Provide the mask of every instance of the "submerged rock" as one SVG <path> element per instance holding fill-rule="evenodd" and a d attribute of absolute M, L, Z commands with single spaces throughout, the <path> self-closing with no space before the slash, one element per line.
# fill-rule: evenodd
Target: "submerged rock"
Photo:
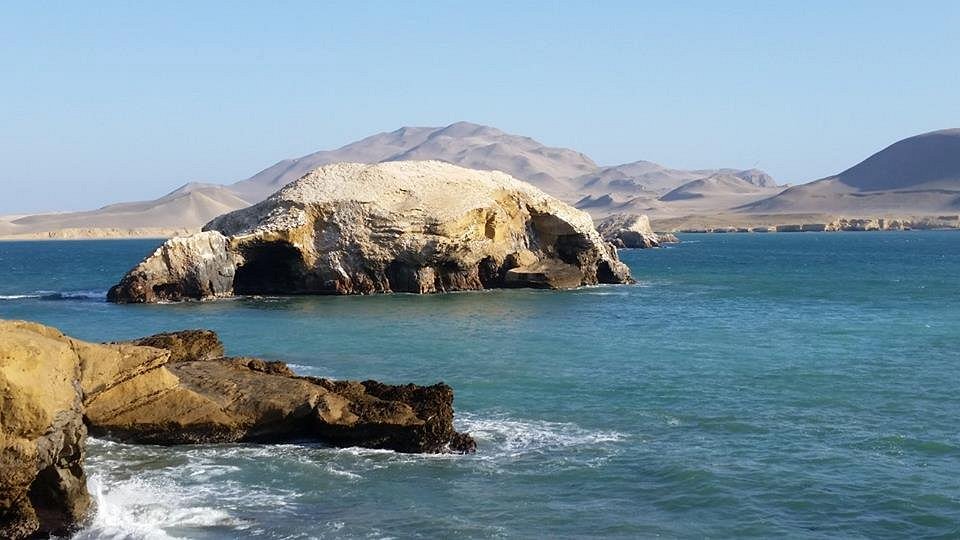
<path fill-rule="evenodd" d="M 629 269 L 617 259 L 616 250 L 596 233 L 589 215 L 501 172 L 477 171 L 434 161 L 422 162 L 390 162 L 373 165 L 339 163 L 314 170 L 257 205 L 220 216 L 205 226 L 202 233 L 169 241 L 129 272 L 107 297 L 114 302 L 149 302 L 212 298 L 241 294 L 362 294 L 396 292 L 426 293 L 506 287 L 571 287 L 601 283 L 630 283 Z"/>
<path fill-rule="evenodd" d="M 659 235 L 652 230 L 648 216 L 640 214 L 633 214 L 621 213 L 609 216 L 600 221 L 597 225 L 597 229 L 604 240 L 619 248 L 650 248 L 659 247 L 665 243 L 675 243 L 680 241 L 673 234 Z"/>
<path fill-rule="evenodd" d="M 98 344 L 72 339 L 52 328 L 20 321 L 0 321 L 0 484 L 0 538 L 24 538 L 36 534 L 65 534 L 83 519 L 91 503 L 82 466 L 87 432 L 131 443 L 176 444 L 248 441 L 259 442 L 315 441 L 337 446 L 359 446 L 409 452 L 473 452 L 477 446 L 470 436 L 453 429 L 453 390 L 442 382 L 431 386 L 388 385 L 374 381 L 352 382 L 296 376 L 285 364 L 253 358 L 222 357 L 223 345 L 211 331 L 190 331 L 162 334 L 129 342 Z"/>

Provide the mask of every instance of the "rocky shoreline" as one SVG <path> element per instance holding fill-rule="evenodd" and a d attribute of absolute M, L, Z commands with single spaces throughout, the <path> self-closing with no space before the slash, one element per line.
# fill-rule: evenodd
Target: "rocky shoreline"
<path fill-rule="evenodd" d="M 297 376 L 283 363 L 245 357 L 225 357 L 222 343 L 212 331 L 189 331 L 161 334 L 128 342 L 97 344 L 71 338 L 50 327 L 23 321 L 0 321 L 0 512 L 0 537 L 13 539 L 68 533 L 88 516 L 92 505 L 83 468 L 87 433 L 135 444 L 184 444 L 236 442 L 276 443 L 313 441 L 334 446 L 357 446 L 413 453 L 473 453 L 477 443 L 468 435 L 453 429 L 453 390 L 442 382 L 431 386 L 389 385 L 374 381 L 343 381 Z"/>

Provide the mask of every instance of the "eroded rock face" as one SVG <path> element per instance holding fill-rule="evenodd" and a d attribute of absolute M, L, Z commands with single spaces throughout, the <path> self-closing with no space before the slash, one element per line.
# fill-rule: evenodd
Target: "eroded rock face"
<path fill-rule="evenodd" d="M 10 322 L 0 321 L 0 448 L 0 538 L 24 538 L 34 535 L 66 534 L 73 525 L 83 518 L 90 505 L 82 463 L 85 452 L 86 428 L 84 424 L 80 385 L 81 372 L 77 354 L 68 338 L 51 328 L 19 321 Z"/>
<path fill-rule="evenodd" d="M 673 235 L 661 236 L 654 232 L 650 224 L 648 216 L 639 214 L 628 214 L 622 213 L 612 215 L 600 221 L 597 225 L 597 229 L 604 240 L 619 248 L 649 248 L 660 247 L 661 244 L 680 241 Z"/>
<path fill-rule="evenodd" d="M 170 239 L 125 276 L 120 283 L 108 292 L 108 299 L 112 301 L 126 301 L 149 302 L 176 301 L 186 298 L 212 298 L 232 295 L 234 275 L 237 259 L 235 253 L 229 249 L 228 239 L 217 232 L 203 232 L 185 237 L 177 237 Z"/>
<path fill-rule="evenodd" d="M 72 339 L 52 328 L 20 321 L 0 321 L 0 538 L 24 538 L 36 534 L 65 534 L 84 517 L 90 506 L 83 469 L 86 431 L 132 443 L 177 444 L 247 441 L 256 442 L 315 441 L 338 446 L 360 446 L 408 452 L 471 452 L 476 448 L 472 437 L 453 430 L 453 389 L 441 383 L 431 386 L 392 386 L 373 381 L 349 382 L 296 376 L 284 363 L 244 357 L 222 357 L 224 347 L 213 331 L 189 331 L 161 334 L 128 342 L 98 344 Z"/>
<path fill-rule="evenodd" d="M 452 389 L 442 384 L 426 387 L 411 385 L 396 387 L 370 381 L 362 383 L 296 376 L 284 363 L 246 357 L 222 357 L 223 345 L 214 332 L 194 330 L 154 335 L 127 343 L 111 344 L 120 355 L 113 363 L 121 366 L 117 373 L 100 371 L 83 379 L 85 413 L 91 432 L 131 443 L 178 444 L 248 441 L 265 442 L 312 440 L 338 446 L 360 446 L 410 452 L 470 451 L 469 438 L 453 431 Z"/>
<path fill-rule="evenodd" d="M 395 292 L 426 293 L 504 287 L 568 287 L 601 283 L 630 283 L 629 269 L 617 259 L 616 250 L 598 235 L 589 216 L 525 183 L 499 172 L 477 171 L 438 162 L 391 162 L 372 165 L 341 163 L 318 168 L 257 205 L 215 218 L 198 235 L 170 240 L 130 272 L 110 291 L 109 299 L 118 302 L 147 302 L 211 298 L 239 294 L 360 294 Z"/>

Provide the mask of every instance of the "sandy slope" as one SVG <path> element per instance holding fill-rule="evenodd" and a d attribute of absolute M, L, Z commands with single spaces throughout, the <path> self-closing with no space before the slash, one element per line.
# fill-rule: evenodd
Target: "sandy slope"
<path fill-rule="evenodd" d="M 230 190 L 221 186 L 194 186 L 190 188 L 182 188 L 156 200 L 114 204 L 93 211 L 44 214 L 20 217 L 5 223 L 0 222 L 0 234 L 4 235 L 44 233 L 69 229 L 89 231 L 87 235 L 96 236 L 99 229 L 107 230 L 103 234 L 110 236 L 123 236 L 116 231 L 149 229 L 154 231 L 167 230 L 197 229 L 217 215 L 248 206 L 248 202 L 240 198 Z"/>
<path fill-rule="evenodd" d="M 960 129 L 948 129 L 924 134 L 902 140 L 871 156 L 862 162 L 836 175 L 807 184 L 795 186 L 774 197 L 748 204 L 737 210 L 742 213 L 780 213 L 803 212 L 855 213 L 860 214 L 902 213 L 930 214 L 960 211 Z"/>

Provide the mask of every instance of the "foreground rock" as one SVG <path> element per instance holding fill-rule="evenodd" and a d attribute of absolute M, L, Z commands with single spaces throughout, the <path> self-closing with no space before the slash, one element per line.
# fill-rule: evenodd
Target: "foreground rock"
<path fill-rule="evenodd" d="M 54 329 L 30 323 L 0 321 L 0 448 L 0 538 L 25 538 L 35 533 L 39 535 L 63 534 L 87 512 L 91 502 L 82 465 L 85 452 L 86 428 L 83 421 L 82 395 L 80 391 L 81 362 L 68 339 Z"/>
<path fill-rule="evenodd" d="M 341 163 L 318 168 L 255 206 L 220 216 L 205 226 L 203 233 L 171 240 L 129 272 L 107 297 L 114 302 L 149 302 L 212 298 L 243 294 L 361 294 L 399 292 L 426 293 L 506 287 L 536 287 L 561 288 L 602 283 L 630 283 L 629 269 L 618 260 L 615 249 L 597 233 L 589 216 L 531 186 L 502 173 L 467 169 L 439 162 L 412 162 L 369 164 Z"/>
<path fill-rule="evenodd" d="M 665 243 L 675 243 L 680 241 L 673 234 L 659 235 L 652 230 L 648 216 L 640 214 L 629 214 L 621 213 L 609 216 L 600 221 L 597 225 L 597 229 L 604 240 L 619 248 L 650 248 L 659 247 Z"/>
<path fill-rule="evenodd" d="M 336 446 L 360 446 L 408 452 L 472 452 L 476 447 L 472 438 L 453 429 L 452 388 L 441 383 L 431 386 L 387 385 L 374 381 L 339 381 L 297 376 L 283 363 L 250 358 L 222 357 L 223 346 L 212 331 L 194 331 L 164 334 L 124 343 L 96 344 L 73 339 L 52 328 L 20 321 L 0 321 L 0 494 L 0 538 L 24 538 L 34 534 L 64 534 L 84 517 L 90 506 L 83 469 L 86 432 L 132 443 L 173 444 L 249 441 L 262 442 L 315 441 Z"/>

